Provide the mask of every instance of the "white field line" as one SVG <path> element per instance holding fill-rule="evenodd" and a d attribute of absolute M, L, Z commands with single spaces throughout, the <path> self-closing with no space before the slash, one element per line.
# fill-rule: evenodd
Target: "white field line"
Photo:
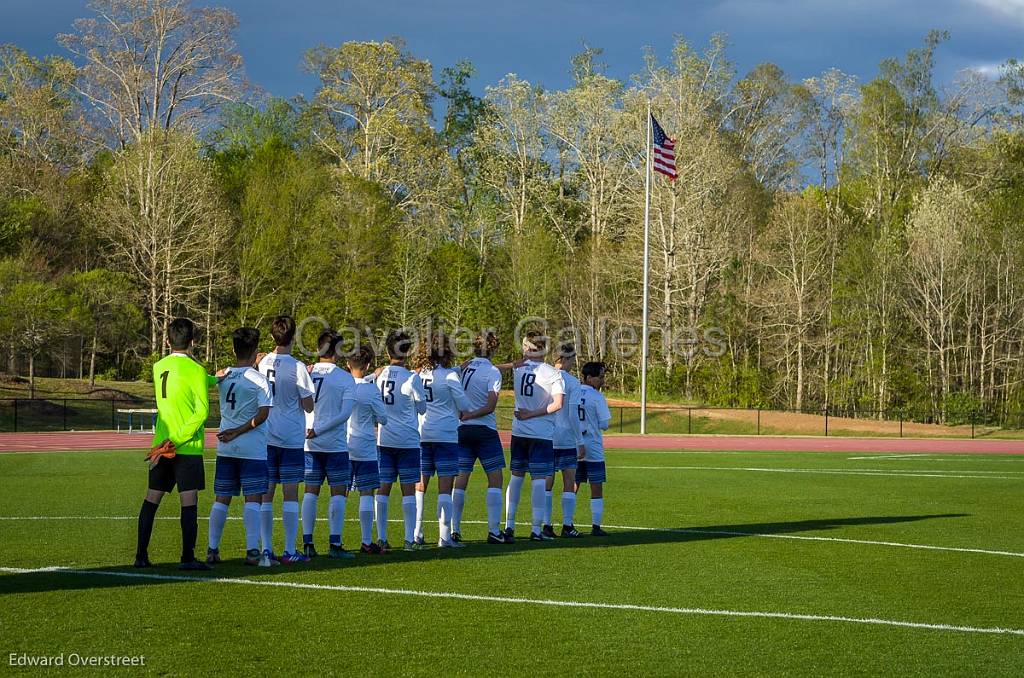
<path fill-rule="evenodd" d="M 871 476 L 876 477 L 922 477 L 962 479 L 1024 480 L 1024 477 L 988 475 L 976 475 L 961 473 L 954 474 L 947 471 L 932 471 L 902 470 L 898 472 L 890 470 L 855 470 L 833 469 L 779 468 L 751 467 L 674 466 L 615 465 L 608 468 L 617 469 L 717 471 L 730 471 L 835 475 Z"/>
<path fill-rule="evenodd" d="M 613 610 L 681 615 L 825 622 L 883 626 L 913 629 L 996 635 L 1024 636 L 1024 629 L 996 627 L 981 627 L 953 624 L 916 622 L 864 617 L 853 617 L 825 614 L 814 614 L 768 611 L 749 611 L 678 607 L 667 607 L 618 603 L 610 603 L 468 594 L 449 591 L 430 591 L 376 587 L 336 585 L 224 577 L 206 577 L 95 570 L 87 570 L 53 567 L 31 569 L 0 567 L 0 572 L 12 574 L 54 573 L 158 581 L 259 586 L 308 590 L 405 596 L 466 601 L 569 608 Z"/>
<path fill-rule="evenodd" d="M 964 547 L 958 547 L 896 542 L 879 540 L 866 540 L 847 538 L 724 530 L 715 530 L 696 528 L 666 528 L 641 526 L 605 525 L 611 529 L 659 532 L 681 534 L 699 534 L 784 539 L 804 541 L 842 543 L 958 553 L 965 553 L 1024 558 L 1024 552 Z M 0 522 L 27 521 L 105 521 L 135 521 L 137 516 L 0 516 Z M 462 523 L 468 525 L 485 525 L 487 521 L 473 520 L 463 520 Z M 158 520 L 179 521 L 177 516 L 157 516 Z M 242 521 L 241 516 L 229 516 L 228 520 Z M 404 519 L 390 519 L 388 523 L 402 523 Z M 345 522 L 354 523 L 358 522 L 357 518 L 348 518 Z M 318 517 L 317 522 L 326 522 L 326 517 Z"/>

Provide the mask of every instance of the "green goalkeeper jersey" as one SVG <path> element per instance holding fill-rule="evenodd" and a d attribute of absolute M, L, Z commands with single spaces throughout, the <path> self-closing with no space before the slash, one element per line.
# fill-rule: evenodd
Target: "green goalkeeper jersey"
<path fill-rule="evenodd" d="M 172 353 L 156 363 L 153 368 L 153 374 L 158 414 L 153 445 L 157 445 L 169 438 L 174 444 L 178 454 L 191 455 L 202 455 L 204 446 L 204 430 L 209 411 L 209 387 L 217 378 L 208 375 L 204 367 L 184 353 Z"/>

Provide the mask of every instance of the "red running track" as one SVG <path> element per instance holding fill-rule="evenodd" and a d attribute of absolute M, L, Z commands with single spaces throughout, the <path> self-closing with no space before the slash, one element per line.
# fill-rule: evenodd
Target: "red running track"
<path fill-rule="evenodd" d="M 996 454 L 1005 455 L 1024 454 L 1024 441 L 1006 440 L 964 439 L 860 438 L 756 436 L 672 435 L 643 436 L 622 434 L 610 434 L 605 437 L 605 447 L 612 449 L 734 451 L 757 451 L 932 454 Z M 99 431 L 92 432 L 6 433 L 0 435 L 0 453 L 109 449 L 143 449 L 150 445 L 151 437 L 147 435 Z M 215 447 L 215 431 L 207 430 L 206 441 L 209 448 Z M 502 439 L 507 444 L 510 436 L 507 432 L 501 432 Z"/>

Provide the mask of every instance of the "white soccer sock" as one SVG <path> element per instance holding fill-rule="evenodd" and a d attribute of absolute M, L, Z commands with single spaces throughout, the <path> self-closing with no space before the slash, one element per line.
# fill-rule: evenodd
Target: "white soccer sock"
<path fill-rule="evenodd" d="M 545 490 L 545 499 L 544 497 L 545 504 L 543 520 L 544 525 L 552 525 L 553 501 L 553 492 L 549 490 Z"/>
<path fill-rule="evenodd" d="M 341 545 L 343 528 L 347 499 L 345 495 L 335 495 L 330 497 L 329 510 L 329 543 L 333 545 Z"/>
<path fill-rule="evenodd" d="M 574 525 L 574 515 L 576 507 L 576 496 L 575 492 L 564 491 L 562 495 L 563 525 Z"/>
<path fill-rule="evenodd" d="M 210 549 L 218 549 L 221 541 L 223 531 L 228 515 L 229 506 L 215 500 L 212 506 L 209 518 L 208 539 L 208 545 Z"/>
<path fill-rule="evenodd" d="M 273 529 L 274 525 L 273 502 L 262 502 L 260 506 L 261 536 L 262 546 L 262 550 L 273 552 Z"/>
<path fill-rule="evenodd" d="M 489 533 L 496 534 L 500 531 L 500 522 L 502 506 L 502 493 L 501 488 L 488 488 L 486 495 L 486 504 L 488 524 Z"/>
<path fill-rule="evenodd" d="M 243 517 L 245 530 L 246 546 L 247 551 L 251 550 L 258 549 L 261 535 L 261 504 L 258 502 L 245 502 Z"/>
<path fill-rule="evenodd" d="M 440 539 L 447 542 L 451 540 L 451 531 L 453 508 L 453 499 L 452 495 L 444 493 L 438 493 L 438 519 Z"/>
<path fill-rule="evenodd" d="M 603 497 L 598 499 L 591 499 L 592 525 L 600 526 L 602 523 L 604 507 Z"/>
<path fill-rule="evenodd" d="M 544 516 L 545 496 L 545 479 L 542 478 L 538 479 L 533 479 L 531 484 L 532 490 L 531 502 L 532 506 L 532 524 L 534 533 L 540 533 Z"/>
<path fill-rule="evenodd" d="M 414 536 L 418 537 L 422 537 L 423 533 L 422 528 L 424 503 L 425 491 L 415 490 L 415 505 L 416 509 L 415 518 L 415 527 Z"/>
<path fill-rule="evenodd" d="M 505 525 L 506 529 L 514 529 L 516 514 L 521 494 L 521 489 L 526 477 L 521 476 L 511 475 L 506 491 L 506 518 Z"/>
<path fill-rule="evenodd" d="M 376 520 L 378 539 L 387 542 L 387 531 L 388 511 L 389 505 L 388 503 L 389 497 L 385 495 L 376 495 Z"/>
<path fill-rule="evenodd" d="M 461 533 L 461 521 L 465 504 L 465 490 L 459 489 L 454 489 L 452 495 L 453 507 L 451 527 L 452 531 Z"/>
<path fill-rule="evenodd" d="M 303 543 L 313 543 L 312 538 L 314 531 L 317 514 L 318 495 L 312 493 L 306 492 L 303 497 L 301 512 Z"/>
<path fill-rule="evenodd" d="M 374 499 L 373 495 L 361 495 L 359 498 L 359 516 L 361 532 L 361 543 L 369 545 L 374 540 L 372 535 L 374 516 Z"/>
<path fill-rule="evenodd" d="M 402 507 L 404 520 L 405 534 L 405 541 L 410 542 L 414 541 L 415 536 L 417 507 L 416 497 L 412 496 L 403 496 L 402 501 Z"/>
<path fill-rule="evenodd" d="M 296 542 L 298 537 L 299 525 L 299 503 L 296 501 L 283 501 L 283 520 L 285 535 L 285 552 L 293 553 L 297 552 Z"/>

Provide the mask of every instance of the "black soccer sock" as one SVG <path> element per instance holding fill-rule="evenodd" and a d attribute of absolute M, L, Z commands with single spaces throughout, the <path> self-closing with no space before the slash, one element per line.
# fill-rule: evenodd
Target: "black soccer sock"
<path fill-rule="evenodd" d="M 156 515 L 159 504 L 144 500 L 141 507 L 138 519 L 138 528 L 137 549 L 136 558 L 144 560 L 148 559 L 148 547 L 150 542 Z"/>
<path fill-rule="evenodd" d="M 195 560 L 195 548 L 197 540 L 198 524 L 198 508 L 196 504 L 191 506 L 183 506 L 181 509 L 180 522 L 182 534 L 182 550 L 181 563 L 187 563 Z"/>

